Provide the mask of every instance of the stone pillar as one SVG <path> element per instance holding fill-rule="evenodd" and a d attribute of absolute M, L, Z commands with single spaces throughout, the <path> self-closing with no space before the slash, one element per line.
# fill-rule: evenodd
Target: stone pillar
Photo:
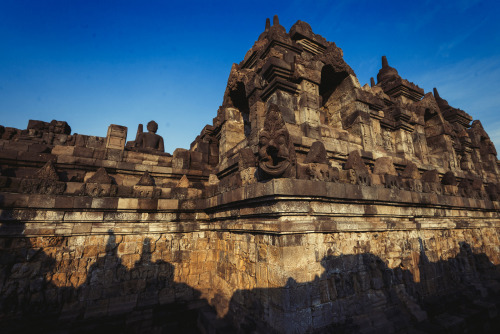
<path fill-rule="evenodd" d="M 320 106 L 319 87 L 318 85 L 310 81 L 306 80 L 302 80 L 300 87 L 301 91 L 299 95 L 299 123 L 307 123 L 312 126 L 320 126 L 320 114 L 319 110 Z"/>
<path fill-rule="evenodd" d="M 396 134 L 395 138 L 396 144 L 396 151 L 398 154 L 402 154 L 404 155 L 406 159 L 411 159 L 414 155 L 415 150 L 414 147 L 412 137 L 412 133 L 408 131 L 401 129 L 397 130 L 396 129 L 395 135 Z"/>
<path fill-rule="evenodd" d="M 238 109 L 232 108 L 225 108 L 223 111 L 225 121 L 222 126 L 220 139 L 219 144 L 219 153 L 220 157 L 224 157 L 227 151 L 233 148 L 240 142 L 245 139 L 244 128 L 244 123 L 241 114 Z"/>

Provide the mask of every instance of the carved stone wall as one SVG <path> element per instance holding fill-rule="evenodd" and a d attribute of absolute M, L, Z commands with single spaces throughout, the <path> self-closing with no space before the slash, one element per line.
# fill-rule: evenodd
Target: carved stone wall
<path fill-rule="evenodd" d="M 500 182 L 496 149 L 479 121 L 441 98 L 436 89 L 431 94 L 400 76 L 384 55 L 376 83 L 361 86 L 339 47 L 314 33 L 307 23 L 299 21 L 287 31 L 275 16 L 241 62 L 232 66 L 223 100 L 212 125 L 206 125 L 188 150 L 179 148 L 171 154 L 163 152 L 163 139 L 156 134 L 157 122 L 149 121 L 147 134 L 139 124 L 135 141 L 126 142 L 126 127 L 111 125 L 107 138 L 74 134 L 66 122 L 29 121 L 27 129 L 0 128 L 0 327 L 2 332 L 164 332 L 203 333 L 422 332 L 500 332 Z"/>

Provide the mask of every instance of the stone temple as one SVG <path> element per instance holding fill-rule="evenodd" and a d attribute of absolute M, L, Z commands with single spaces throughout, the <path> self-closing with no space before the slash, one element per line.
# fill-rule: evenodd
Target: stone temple
<path fill-rule="evenodd" d="M 362 87 L 339 47 L 313 32 L 308 23 L 298 21 L 287 32 L 275 16 L 241 62 L 232 66 L 223 100 L 211 125 L 205 127 L 189 148 L 166 153 L 155 122 L 139 126 L 135 138 L 127 141 L 127 127 L 110 125 L 106 138 L 75 134 L 65 121 L 29 121 L 27 129 L 0 127 L 0 327 L 2 333 L 85 333 L 89 332 L 132 333 L 498 333 L 500 329 L 500 177 L 495 147 L 479 121 L 439 96 L 437 89 L 430 93 L 402 77 L 384 55 L 376 80 Z"/>

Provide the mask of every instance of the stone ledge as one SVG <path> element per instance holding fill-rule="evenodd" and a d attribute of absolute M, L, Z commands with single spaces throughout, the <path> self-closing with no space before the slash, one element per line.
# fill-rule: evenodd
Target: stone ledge
<path fill-rule="evenodd" d="M 471 229 L 484 228 L 500 228 L 500 219 L 494 219 L 486 221 L 458 221 L 442 219 L 402 220 L 394 219 L 368 220 L 357 217 L 344 217 L 337 220 L 319 220 L 289 219 L 284 221 L 267 219 L 240 219 L 237 223 L 233 220 L 226 221 L 210 222 L 193 221 L 189 222 L 167 221 L 144 221 L 140 222 L 120 221 L 78 221 L 26 222 L 21 230 L 16 230 L 14 226 L 21 224 L 13 221 L 11 230 L 7 221 L 0 232 L 0 236 L 67 236 L 90 235 L 105 235 L 111 233 L 118 235 L 142 235 L 150 233 L 181 233 L 211 231 L 251 232 L 277 235 L 290 234 L 306 234 L 352 232 L 414 231 L 437 230 Z"/>
<path fill-rule="evenodd" d="M 487 199 L 476 199 L 456 196 L 442 195 L 431 193 L 414 192 L 400 189 L 391 189 L 378 186 L 366 186 L 343 183 L 316 181 L 283 178 L 279 179 L 274 179 L 264 182 L 255 183 L 225 192 L 214 196 L 207 199 L 207 208 L 226 205 L 238 201 L 255 199 L 261 197 L 275 197 L 279 195 L 307 199 L 303 197 L 337 199 L 348 203 L 352 201 L 366 201 L 382 203 L 407 204 L 443 207 L 461 207 L 469 209 L 482 209 L 500 211 L 500 203 L 497 201 L 491 201 Z"/>

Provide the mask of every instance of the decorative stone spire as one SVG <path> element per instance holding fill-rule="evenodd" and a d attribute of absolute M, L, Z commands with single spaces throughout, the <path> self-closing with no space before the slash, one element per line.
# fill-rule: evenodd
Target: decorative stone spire
<path fill-rule="evenodd" d="M 276 25 L 280 25 L 278 15 L 274 15 L 273 20 L 273 26 Z"/>
<path fill-rule="evenodd" d="M 395 78 L 399 78 L 399 75 L 396 69 L 390 66 L 389 65 L 386 56 L 384 56 L 386 55 L 382 56 L 382 67 L 377 75 L 377 79 L 378 83 Z"/>
<path fill-rule="evenodd" d="M 385 55 L 383 56 L 382 57 L 382 68 L 385 68 L 389 67 L 387 59 Z"/>
<path fill-rule="evenodd" d="M 437 88 L 433 88 L 433 94 L 436 99 L 440 98 L 440 96 L 438 92 Z"/>
<path fill-rule="evenodd" d="M 374 87 L 376 85 L 373 77 L 370 78 L 370 83 L 371 87 Z"/>
<path fill-rule="evenodd" d="M 273 24 L 271 27 L 270 23 L 270 19 L 268 18 L 267 17 L 266 22 L 265 31 L 259 36 L 259 40 L 262 40 L 263 38 L 276 39 L 281 40 L 285 42 L 290 39 L 285 28 L 284 27 L 280 25 L 278 16 L 276 14 L 273 19 Z"/>

